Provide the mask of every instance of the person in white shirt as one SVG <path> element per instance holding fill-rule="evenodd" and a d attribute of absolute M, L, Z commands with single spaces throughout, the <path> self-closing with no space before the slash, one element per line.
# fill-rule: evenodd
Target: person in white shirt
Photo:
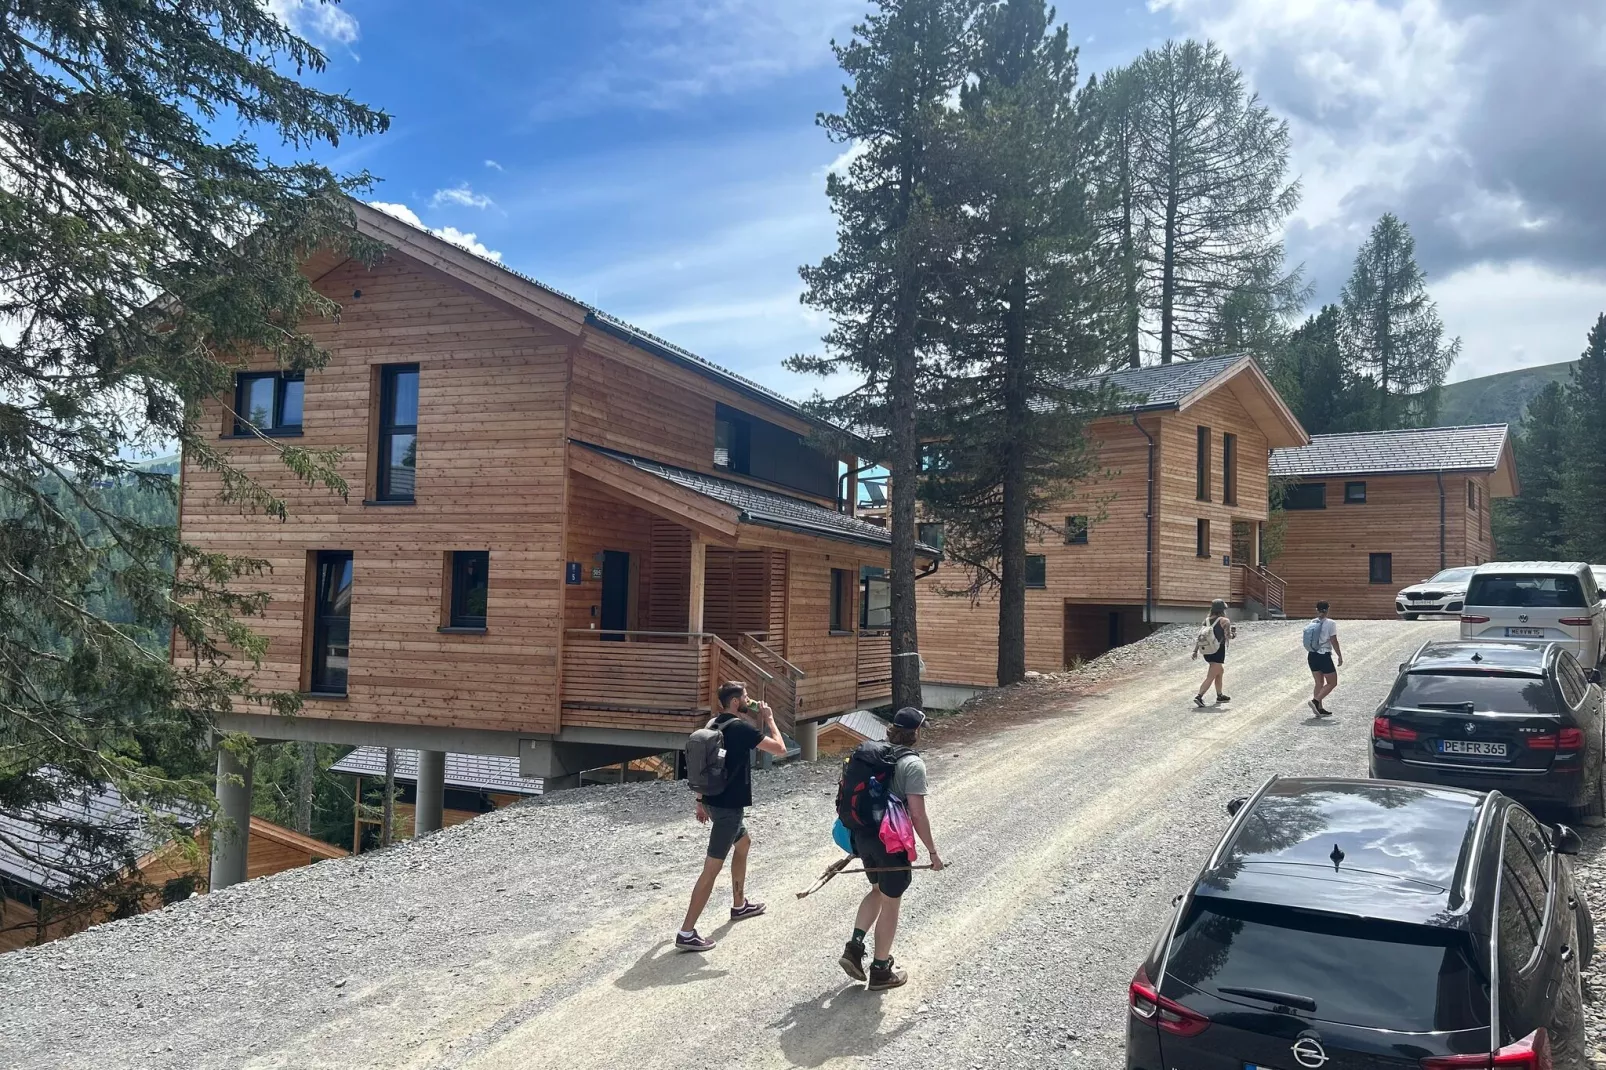
<path fill-rule="evenodd" d="M 1343 657 L 1338 637 L 1336 622 L 1329 618 L 1329 602 L 1321 601 L 1316 604 L 1317 614 L 1316 622 L 1321 627 L 1317 635 L 1316 649 L 1307 653 L 1307 661 L 1314 680 L 1313 695 L 1308 704 L 1318 718 L 1332 715 L 1325 707 L 1323 701 L 1338 685 L 1337 666 L 1343 665 Z"/>

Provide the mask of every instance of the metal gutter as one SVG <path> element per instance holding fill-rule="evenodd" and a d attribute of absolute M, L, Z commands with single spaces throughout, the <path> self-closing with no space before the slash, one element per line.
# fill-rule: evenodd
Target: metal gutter
<path fill-rule="evenodd" d="M 1132 415 L 1132 424 L 1147 440 L 1147 506 L 1145 519 L 1146 524 L 1145 591 L 1144 624 L 1153 624 L 1154 590 L 1153 578 L 1155 531 L 1155 480 L 1156 446 L 1154 437 L 1141 423 L 1135 411 Z"/>

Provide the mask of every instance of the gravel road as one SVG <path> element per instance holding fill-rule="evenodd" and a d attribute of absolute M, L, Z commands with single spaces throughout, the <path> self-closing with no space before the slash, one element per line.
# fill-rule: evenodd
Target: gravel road
<path fill-rule="evenodd" d="M 1197 710 L 1190 704 L 1203 664 L 1188 661 L 1192 632 L 1173 628 L 1073 674 L 1014 689 L 934 730 L 927 745 L 933 821 L 949 870 L 916 875 L 896 953 L 912 975 L 906 988 L 874 996 L 849 985 L 835 963 L 863 885 L 845 876 L 803 902 L 795 899 L 837 855 L 829 840 L 835 765 L 781 768 L 756 777 L 750 895 L 770 903 L 766 918 L 722 924 L 726 900 L 717 897 L 703 923 L 721 945 L 705 956 L 678 954 L 669 946 L 705 844 L 683 784 L 591 788 L 534 801 L 384 852 L 288 872 L 0 959 L 0 1066 L 22 1068 L 439 1068 L 443 1070 L 872 1066 L 952 1068 L 1121 1065 L 1127 980 L 1165 917 L 1170 897 L 1189 882 L 1227 821 L 1223 805 L 1272 773 L 1364 775 L 1369 718 L 1403 658 L 1423 640 L 1454 635 L 1453 623 L 1342 622 L 1345 662 L 1330 721 L 1315 721 L 1303 705 L 1310 683 L 1295 623 L 1242 624 L 1226 665 L 1230 706 Z"/>

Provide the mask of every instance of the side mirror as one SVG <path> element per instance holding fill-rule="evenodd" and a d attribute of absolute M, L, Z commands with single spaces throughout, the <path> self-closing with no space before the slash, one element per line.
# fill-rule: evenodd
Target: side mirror
<path fill-rule="evenodd" d="M 1602 675 L 1599 669 L 1592 668 L 1585 671 L 1586 679 L 1590 684 L 1600 685 L 1602 681 Z"/>
<path fill-rule="evenodd" d="M 1584 846 L 1578 833 L 1567 825 L 1557 824 L 1554 828 L 1552 843 L 1553 849 L 1556 853 L 1564 855 L 1578 855 Z"/>
<path fill-rule="evenodd" d="M 1397 673 L 1404 674 L 1407 670 L 1410 664 L 1406 662 L 1402 662 L 1398 664 Z"/>
<path fill-rule="evenodd" d="M 1226 804 L 1226 810 L 1229 816 L 1235 816 L 1247 801 L 1245 797 L 1239 797 L 1231 800 Z"/>

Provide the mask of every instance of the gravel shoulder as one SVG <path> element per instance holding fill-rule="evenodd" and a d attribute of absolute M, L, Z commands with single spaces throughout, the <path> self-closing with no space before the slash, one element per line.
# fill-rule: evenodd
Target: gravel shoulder
<path fill-rule="evenodd" d="M 263 879 L 0 959 L 0 1068 L 517 1068 L 919 1066 L 939 1068 L 1121 1065 L 1127 980 L 1166 916 L 1170 897 L 1187 885 L 1227 822 L 1224 805 L 1273 773 L 1365 775 L 1367 727 L 1401 660 L 1425 639 L 1454 635 L 1450 623 L 1341 622 L 1346 661 L 1330 722 L 1312 719 L 1298 622 L 1243 624 L 1226 663 L 1230 706 L 1197 710 L 1190 703 L 1204 667 L 1189 660 L 1191 630 L 1169 629 L 1082 669 L 1001 692 L 937 726 L 926 746 L 934 827 L 949 870 L 916 876 L 895 952 L 912 977 L 906 988 L 874 996 L 848 984 L 835 963 L 864 885 L 844 876 L 803 902 L 795 899 L 837 855 L 829 840 L 836 766 L 784 767 L 756 777 L 750 894 L 769 903 L 767 917 L 723 924 L 729 890 L 721 886 L 702 926 L 722 943 L 706 956 L 675 954 L 670 944 L 706 842 L 684 785 L 658 783 L 584 789 L 519 805 L 411 844 Z M 1601 892 L 1606 866 L 1598 834 L 1581 866 Z"/>

